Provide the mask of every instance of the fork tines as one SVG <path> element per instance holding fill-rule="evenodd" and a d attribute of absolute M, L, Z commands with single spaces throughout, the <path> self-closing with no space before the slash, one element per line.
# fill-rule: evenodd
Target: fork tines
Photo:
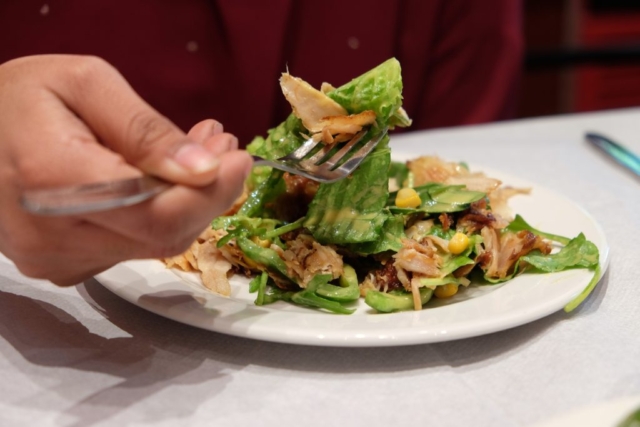
<path fill-rule="evenodd" d="M 300 147 L 289 154 L 274 160 L 256 159 L 255 165 L 264 165 L 309 178 L 316 181 L 327 183 L 339 180 L 347 176 L 355 170 L 366 157 L 386 135 L 387 129 L 370 128 L 366 130 L 362 130 L 352 137 L 349 141 L 325 145 L 322 141 L 317 141 L 312 138 L 307 139 Z"/>
<path fill-rule="evenodd" d="M 321 148 L 314 154 L 311 157 L 303 159 L 302 164 L 307 165 L 314 165 L 318 166 L 322 165 L 332 170 L 342 162 L 348 160 L 349 156 L 348 155 L 351 151 L 362 139 L 366 132 L 365 130 L 361 130 L 349 140 L 342 143 L 326 144 L 319 142 L 316 146 L 321 145 Z"/>

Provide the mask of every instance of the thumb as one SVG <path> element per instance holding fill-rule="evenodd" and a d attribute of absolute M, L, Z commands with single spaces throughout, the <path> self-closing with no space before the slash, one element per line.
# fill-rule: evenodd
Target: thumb
<path fill-rule="evenodd" d="M 93 57 L 70 56 L 61 56 L 59 73 L 73 73 L 73 79 L 54 80 L 51 85 L 67 106 L 81 118 L 104 145 L 123 156 L 127 162 L 147 173 L 176 183 L 194 186 L 203 186 L 211 184 L 217 177 L 219 162 L 217 156 L 203 145 L 190 138 L 169 120 L 151 107 L 135 92 L 117 70 L 101 59 Z M 221 133 L 211 137 L 230 144 L 236 137 L 227 133 Z M 61 81 L 72 81 L 73 84 L 57 84 Z"/>

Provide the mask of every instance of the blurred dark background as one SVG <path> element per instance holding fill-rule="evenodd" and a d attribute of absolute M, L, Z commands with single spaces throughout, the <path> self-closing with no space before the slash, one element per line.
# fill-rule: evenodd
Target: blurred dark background
<path fill-rule="evenodd" d="M 640 0 L 524 0 L 524 31 L 526 47 L 525 66 L 518 108 L 518 116 L 527 117 L 627 107 L 640 105 Z"/>

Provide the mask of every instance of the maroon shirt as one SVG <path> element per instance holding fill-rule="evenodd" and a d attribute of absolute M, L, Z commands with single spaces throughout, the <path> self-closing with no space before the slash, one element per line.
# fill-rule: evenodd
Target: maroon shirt
<path fill-rule="evenodd" d="M 520 69 L 522 47 L 520 2 L 515 0 L 378 0 L 356 1 L 334 0 L 216 0 L 89 0 L 1 0 L 0 8 L 0 63 L 19 56 L 48 53 L 90 54 L 100 56 L 115 65 L 141 96 L 185 130 L 204 118 L 214 118 L 225 124 L 225 129 L 238 135 L 244 144 L 285 118 L 290 110 L 279 89 L 278 77 L 286 69 L 317 87 L 325 80 L 337 87 L 391 57 L 397 57 L 403 68 L 405 108 L 414 121 L 413 129 L 469 124 L 509 118 L 513 110 L 514 94 Z"/>

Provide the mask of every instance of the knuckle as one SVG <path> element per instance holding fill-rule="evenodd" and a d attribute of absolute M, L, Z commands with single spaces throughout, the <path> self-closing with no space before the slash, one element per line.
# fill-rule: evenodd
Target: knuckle
<path fill-rule="evenodd" d="M 115 70 L 108 62 L 97 56 L 82 56 L 74 58 L 73 66 L 68 69 L 76 83 L 81 88 L 95 84 L 101 80 L 97 77 L 103 76 L 107 73 L 113 73 Z"/>
<path fill-rule="evenodd" d="M 134 162 L 142 160 L 151 156 L 157 149 L 157 142 L 172 134 L 176 128 L 164 117 L 153 111 L 140 111 L 133 114 L 129 120 L 125 133 L 125 139 L 127 142 L 126 149 L 130 150 L 127 157 Z"/>

